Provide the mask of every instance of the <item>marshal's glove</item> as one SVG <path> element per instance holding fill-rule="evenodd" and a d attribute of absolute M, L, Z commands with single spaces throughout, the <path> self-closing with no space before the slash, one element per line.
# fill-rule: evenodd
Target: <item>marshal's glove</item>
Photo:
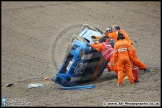
<path fill-rule="evenodd" d="M 91 36 L 92 39 L 97 39 L 97 37 L 95 36 Z"/>

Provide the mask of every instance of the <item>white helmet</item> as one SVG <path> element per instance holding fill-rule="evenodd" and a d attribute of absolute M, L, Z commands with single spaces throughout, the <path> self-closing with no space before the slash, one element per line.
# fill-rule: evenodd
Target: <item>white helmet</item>
<path fill-rule="evenodd" d="M 110 28 L 109 26 L 106 30 L 106 32 L 111 32 L 112 30 L 111 26 Z"/>

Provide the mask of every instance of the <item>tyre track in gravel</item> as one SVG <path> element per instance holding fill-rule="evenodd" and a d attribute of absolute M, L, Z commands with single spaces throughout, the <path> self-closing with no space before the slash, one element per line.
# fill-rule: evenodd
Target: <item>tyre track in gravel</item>
<path fill-rule="evenodd" d="M 60 32 L 59 34 L 55 39 L 52 46 L 52 52 L 51 50 L 52 55 L 51 53 L 52 57 L 51 55 L 52 62 L 56 70 L 59 70 L 59 66 L 60 68 L 62 61 L 63 63 L 63 59 L 65 56 L 65 55 L 69 50 L 70 47 L 71 49 L 71 44 L 72 44 L 70 40 L 71 36 L 70 35 L 68 39 L 66 36 L 66 33 L 69 31 L 71 31 L 76 28 L 80 28 L 83 26 L 80 24 L 78 25 L 73 25 L 69 27 L 68 27 Z M 60 59 L 61 56 L 58 54 L 63 53 L 64 55 L 62 56 L 63 58 Z M 59 45 L 59 40 L 61 40 L 62 42 L 61 41 L 62 46 Z M 69 44 L 68 43 L 65 47 L 65 43 L 68 41 L 70 41 Z M 62 41 L 64 39 L 65 37 L 65 41 Z"/>

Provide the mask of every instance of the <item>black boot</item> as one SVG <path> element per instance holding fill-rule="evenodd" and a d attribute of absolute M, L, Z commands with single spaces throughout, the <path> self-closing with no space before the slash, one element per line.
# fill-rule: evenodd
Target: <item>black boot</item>
<path fill-rule="evenodd" d="M 149 72 L 150 72 L 150 70 L 146 68 L 144 69 L 144 73 Z"/>

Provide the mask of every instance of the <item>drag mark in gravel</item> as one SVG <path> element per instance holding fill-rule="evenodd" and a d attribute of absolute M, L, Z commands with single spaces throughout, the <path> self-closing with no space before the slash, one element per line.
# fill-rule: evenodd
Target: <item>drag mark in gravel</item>
<path fill-rule="evenodd" d="M 58 40 L 60 40 L 64 38 L 62 37 L 66 35 L 68 31 L 72 31 L 72 30 L 77 28 L 81 28 L 82 24 L 76 24 L 78 25 L 73 25 L 69 27 L 68 27 L 61 31 L 57 37 L 55 39 L 52 46 L 51 56 L 52 62 L 54 66 L 54 67 L 57 71 L 59 69 L 58 62 L 56 57 L 56 53 L 58 56 L 58 51 L 59 53 L 58 48 L 60 51 L 60 48 L 64 48 L 65 43 L 63 43 L 60 45 Z M 66 53 L 70 50 L 67 48 L 65 52 Z M 69 38 L 71 37 L 70 35 Z M 60 47 L 61 46 L 63 47 Z"/>

